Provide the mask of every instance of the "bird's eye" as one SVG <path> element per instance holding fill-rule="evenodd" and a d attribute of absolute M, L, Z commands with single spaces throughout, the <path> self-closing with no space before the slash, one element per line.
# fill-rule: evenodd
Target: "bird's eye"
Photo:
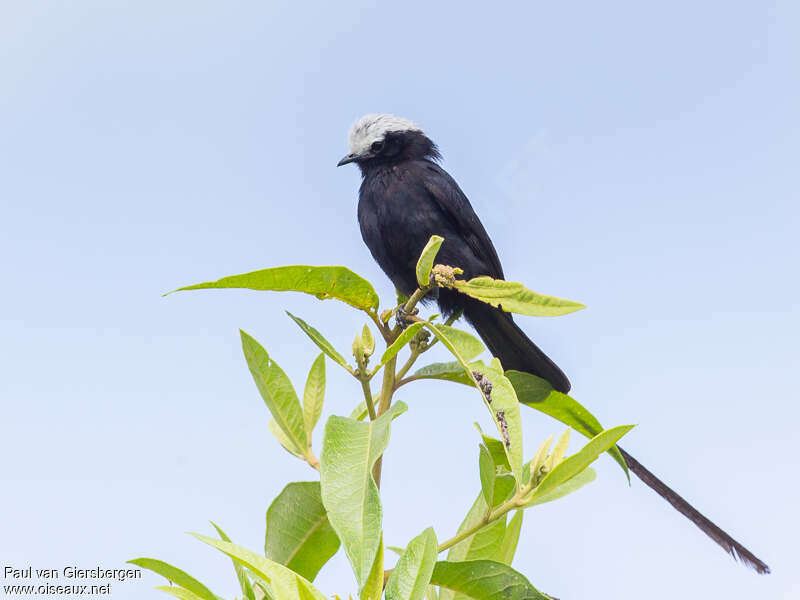
<path fill-rule="evenodd" d="M 379 153 L 383 148 L 384 144 L 383 140 L 378 140 L 380 141 L 373 142 L 370 148 L 373 153 Z"/>

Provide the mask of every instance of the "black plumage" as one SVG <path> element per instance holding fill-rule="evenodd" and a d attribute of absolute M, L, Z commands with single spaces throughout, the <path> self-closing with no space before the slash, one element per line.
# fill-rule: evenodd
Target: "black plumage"
<path fill-rule="evenodd" d="M 465 279 L 485 275 L 503 280 L 504 273 L 494 246 L 464 193 L 450 175 L 435 162 L 439 155 L 434 144 L 421 131 L 387 133 L 379 151 L 368 159 L 357 161 L 364 176 L 359 195 L 358 218 L 363 239 L 377 262 L 399 291 L 409 296 L 417 288 L 415 266 L 421 252 L 431 236 L 435 234 L 445 238 L 435 262 L 463 269 Z M 528 372 L 546 379 L 556 390 L 568 392 L 571 384 L 561 370 L 520 329 L 509 314 L 449 289 L 440 289 L 437 301 L 443 313 L 448 316 L 462 310 L 466 319 L 473 325 L 493 355 L 499 358 L 504 368 Z"/>
<path fill-rule="evenodd" d="M 359 195 L 358 218 L 363 239 L 377 262 L 399 291 L 409 296 L 417 287 L 415 267 L 421 251 L 434 233 L 445 238 L 435 262 L 463 269 L 465 278 L 487 275 L 503 280 L 503 270 L 493 244 L 465 195 L 451 176 L 437 164 L 440 156 L 435 144 L 410 122 L 387 115 L 370 115 L 357 123 L 351 133 L 351 153 L 340 161 L 339 165 L 356 162 L 361 170 L 363 179 Z M 509 314 L 449 289 L 440 289 L 437 301 L 443 313 L 449 316 L 461 310 L 505 369 L 526 372 L 547 380 L 554 389 L 566 393 L 571 387 L 565 375 L 516 325 Z M 769 573 L 769 567 L 688 503 L 624 450 L 619 448 L 630 470 L 730 554 L 760 573 Z"/>

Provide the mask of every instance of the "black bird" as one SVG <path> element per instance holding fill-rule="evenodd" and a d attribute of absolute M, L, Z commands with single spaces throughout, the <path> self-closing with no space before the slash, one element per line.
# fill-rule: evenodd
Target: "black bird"
<path fill-rule="evenodd" d="M 467 198 L 453 178 L 437 164 L 441 157 L 435 143 L 412 121 L 387 114 L 368 114 L 354 123 L 349 133 L 350 153 L 338 162 L 338 166 L 356 162 L 363 178 L 359 194 L 358 219 L 363 239 L 375 260 L 400 292 L 410 296 L 417 287 L 415 268 L 421 251 L 433 234 L 445 238 L 435 262 L 463 269 L 465 279 L 483 275 L 504 280 L 503 270 L 494 246 Z M 443 313 L 448 316 L 461 311 L 505 369 L 526 372 L 547 380 L 554 389 L 564 393 L 570 391 L 570 383 L 562 371 L 519 328 L 508 313 L 449 289 L 439 289 L 438 303 Z M 769 573 L 769 567 L 695 509 L 620 447 L 629 469 L 728 552 L 760 573 Z"/>

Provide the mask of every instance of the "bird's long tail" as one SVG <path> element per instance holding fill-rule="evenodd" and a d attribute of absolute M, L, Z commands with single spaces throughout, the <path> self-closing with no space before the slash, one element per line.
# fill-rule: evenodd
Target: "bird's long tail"
<path fill-rule="evenodd" d="M 510 315 L 483 303 L 473 301 L 466 303 L 464 312 L 466 317 L 473 325 L 493 355 L 499 358 L 505 370 L 515 370 L 529 373 L 545 379 L 558 391 L 566 393 L 570 390 L 570 383 L 560 368 L 538 348 L 513 321 Z M 765 563 L 703 515 L 623 449 L 619 448 L 630 470 L 643 482 L 657 493 L 732 556 L 763 575 L 769 573 L 770 569 Z"/>
<path fill-rule="evenodd" d="M 623 449 L 618 447 L 630 470 L 643 482 L 671 504 L 675 509 L 689 519 L 701 530 L 732 556 L 761 574 L 767 574 L 771 571 L 766 564 L 728 534 L 703 515 Z"/>
<path fill-rule="evenodd" d="M 533 374 L 548 381 L 554 389 L 566 394 L 571 388 L 570 382 L 558 366 L 537 347 L 515 323 L 509 314 L 478 301 L 473 300 L 465 303 L 464 312 L 466 318 L 474 327 L 492 354 L 500 360 L 504 370 L 517 370 Z"/>

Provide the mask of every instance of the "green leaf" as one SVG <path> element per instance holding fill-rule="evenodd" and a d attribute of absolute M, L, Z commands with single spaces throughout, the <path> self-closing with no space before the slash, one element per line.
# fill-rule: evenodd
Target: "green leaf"
<path fill-rule="evenodd" d="M 462 365 L 457 361 L 452 362 L 440 363 L 434 363 L 421 368 L 414 372 L 412 376 L 416 379 L 434 379 L 457 382 L 465 385 L 474 386 L 474 381 L 471 375 L 466 373 Z M 487 366 L 481 361 L 476 361 L 469 364 L 470 370 L 478 370 Z"/>
<path fill-rule="evenodd" d="M 270 419 L 268 426 L 269 430 L 285 450 L 296 457 L 304 460 L 305 458 L 302 449 L 296 447 L 294 443 L 286 435 L 275 420 L 276 419 Z"/>
<path fill-rule="evenodd" d="M 548 492 L 538 495 L 524 505 L 525 507 L 529 507 L 540 504 L 557 500 L 575 491 L 592 482 L 596 477 L 596 472 L 591 468 L 587 468 L 567 481 Z"/>
<path fill-rule="evenodd" d="M 254 591 L 256 595 L 256 600 L 276 600 L 274 597 L 273 592 L 268 582 L 264 579 L 256 575 L 250 570 L 250 576 L 252 580 Z"/>
<path fill-rule="evenodd" d="M 418 284 L 421 289 L 430 285 L 430 276 L 435 258 L 444 239 L 443 237 L 434 234 L 428 241 L 421 254 L 416 266 L 416 275 Z"/>
<path fill-rule="evenodd" d="M 388 446 L 391 421 L 408 408 L 404 403 L 398 402 L 374 421 L 363 423 L 353 419 L 335 416 L 330 417 L 326 425 L 320 467 L 322 499 L 328 513 L 328 518 L 342 543 L 355 573 L 360 589 L 364 586 L 379 548 L 381 537 L 382 510 L 377 486 L 372 477 L 372 467 Z"/>
<path fill-rule="evenodd" d="M 488 449 L 484 444 L 479 444 L 479 468 L 482 494 L 486 502 L 489 506 L 493 506 L 494 491 L 494 487 L 496 476 L 496 471 L 494 462 Z"/>
<path fill-rule="evenodd" d="M 511 566 L 520 536 L 523 519 L 523 510 L 516 510 L 512 519 L 508 522 L 500 549 L 499 554 L 498 561 Z"/>
<path fill-rule="evenodd" d="M 428 322 L 426 326 L 448 349 L 456 358 L 461 365 L 466 375 L 473 381 L 473 385 L 480 390 L 478 383 L 473 372 L 477 371 L 485 378 L 489 379 L 492 385 L 490 397 L 481 392 L 484 403 L 491 413 L 496 426 L 501 436 L 511 469 L 519 484 L 522 476 L 522 433 L 518 402 L 513 388 L 508 379 L 504 376 L 502 368 L 496 359 L 492 359 L 490 365 L 480 368 L 475 368 L 466 362 L 448 336 L 439 327 Z"/>
<path fill-rule="evenodd" d="M 381 536 L 381 541 L 379 548 L 368 577 L 360 595 L 360 600 L 380 600 L 383 594 L 384 570 L 384 549 Z"/>
<path fill-rule="evenodd" d="M 296 323 L 321 350 L 337 363 L 352 373 L 352 367 L 349 366 L 346 360 L 320 332 L 313 327 L 309 325 L 303 320 L 286 311 L 288 316 L 293 319 Z"/>
<path fill-rule="evenodd" d="M 329 522 L 322 501 L 319 482 L 295 482 L 287 485 L 267 509 L 266 518 L 265 553 L 267 558 L 284 565 L 312 582 L 320 569 L 338 550 L 340 542 Z"/>
<path fill-rule="evenodd" d="M 312 432 L 321 414 L 324 398 L 326 383 L 326 375 L 324 354 L 320 354 L 313 362 L 306 381 L 303 398 L 303 406 L 304 426 L 306 430 L 309 448 L 311 446 L 312 436 Z"/>
<path fill-rule="evenodd" d="M 164 592 L 182 600 L 203 600 L 201 597 L 183 588 L 175 586 L 155 586 L 155 589 Z"/>
<path fill-rule="evenodd" d="M 291 382 L 284 372 L 270 357 L 264 348 L 253 338 L 243 331 L 240 331 L 244 354 L 249 368 L 261 395 L 277 424 L 294 447 L 304 453 L 308 451 L 306 431 L 304 425 L 304 419 L 300 403 Z"/>
<path fill-rule="evenodd" d="M 473 369 L 481 374 L 492 383 L 491 396 L 491 404 L 487 404 L 491 410 L 506 453 L 511 470 L 518 482 L 522 482 L 523 451 L 522 442 L 522 429 L 519 405 L 514 389 L 510 382 L 505 376 L 498 360 L 493 358 L 489 365 L 483 368 Z"/>
<path fill-rule="evenodd" d="M 495 508 L 499 506 L 509 499 L 517 489 L 516 480 L 510 473 L 497 474 L 494 484 L 492 508 Z"/>
<path fill-rule="evenodd" d="M 570 429 L 568 428 L 558 439 L 551 455 L 547 459 L 546 464 L 545 462 L 547 472 L 549 472 L 562 461 L 566 453 L 568 447 L 570 435 Z"/>
<path fill-rule="evenodd" d="M 325 596 L 314 587 L 309 581 L 282 565 L 234 544 L 218 540 L 197 534 L 191 534 L 198 539 L 218 549 L 249 569 L 268 582 L 275 598 L 282 600 L 326 600 Z"/>
<path fill-rule="evenodd" d="M 534 457 L 529 464 L 529 481 L 533 480 L 534 482 L 544 476 L 544 470 L 545 464 L 554 436 L 552 435 L 541 444 Z"/>
<path fill-rule="evenodd" d="M 505 374 L 511 382 L 516 392 L 519 402 L 546 414 L 571 427 L 588 438 L 591 438 L 603 431 L 603 427 L 595 416 L 570 396 L 554 390 L 546 380 L 524 372 L 509 370 Z M 630 477 L 626 462 L 615 445 L 607 451 L 621 467 L 630 482 Z"/>
<path fill-rule="evenodd" d="M 528 289 L 520 283 L 494 279 L 487 276 L 480 276 L 467 281 L 457 280 L 454 286 L 460 292 L 505 311 L 532 316 L 561 316 L 585 308 L 585 305 L 572 301 L 544 295 L 536 293 Z"/>
<path fill-rule="evenodd" d="M 405 551 L 398 560 L 387 582 L 386 589 L 386 600 L 424 600 L 425 596 L 438 553 L 438 544 L 433 528 L 428 528 L 409 543 Z"/>
<path fill-rule="evenodd" d="M 293 291 L 311 294 L 320 299 L 336 298 L 356 308 L 364 310 L 375 310 L 379 304 L 378 296 L 370 283 L 345 267 L 337 266 L 322 266 L 294 265 L 266 269 L 225 277 L 216 281 L 201 283 L 179 288 L 174 292 L 201 289 L 232 288 L 243 288 L 262 291 Z"/>
<path fill-rule="evenodd" d="M 238 563 L 234 560 L 232 560 L 237 578 L 240 584 L 240 586 L 245 597 L 249 600 L 255 600 L 255 594 L 245 569 Z M 212 522 L 211 523 L 217 531 L 221 539 L 227 542 L 231 542 L 230 538 L 227 535 L 216 523 Z"/>
<path fill-rule="evenodd" d="M 359 405 L 355 407 L 349 416 L 349 418 L 357 420 L 362 421 L 366 418 L 368 414 L 368 410 L 366 405 L 366 401 L 362 400 Z"/>
<path fill-rule="evenodd" d="M 440 561 L 436 563 L 431 579 L 431 583 L 460 593 L 464 597 L 477 600 L 549 600 L 535 588 L 530 583 L 524 576 L 505 564 L 487 560 L 473 560 L 461 562 Z"/>
<path fill-rule="evenodd" d="M 477 421 L 474 425 L 476 429 L 482 437 L 483 444 L 486 446 L 493 461 L 495 468 L 505 472 L 510 472 L 511 470 L 505 450 L 504 444 L 498 439 L 485 435 Z M 481 367 L 485 367 L 485 365 L 480 365 Z"/>
<path fill-rule="evenodd" d="M 367 357 L 371 356 L 373 354 L 375 347 L 375 341 L 370 329 L 368 325 L 364 325 L 361 336 L 362 341 L 363 345 L 364 351 Z"/>
<path fill-rule="evenodd" d="M 452 327 L 444 325 L 437 325 L 440 331 L 444 333 L 457 350 L 459 354 L 465 361 L 470 362 L 485 351 L 485 346 L 480 340 L 468 332 Z"/>
<path fill-rule="evenodd" d="M 392 358 L 397 355 L 400 350 L 411 341 L 414 337 L 425 324 L 421 322 L 417 322 L 408 326 L 386 350 L 383 354 L 376 370 L 387 363 Z"/>
<path fill-rule="evenodd" d="M 126 562 L 149 570 L 161 575 L 170 581 L 200 598 L 204 600 L 217 600 L 217 597 L 202 583 L 184 571 L 165 562 L 157 559 L 149 558 L 138 558 Z"/>
<path fill-rule="evenodd" d="M 613 445 L 626 433 L 633 428 L 633 425 L 623 425 L 604 431 L 593 438 L 577 453 L 565 459 L 543 478 L 530 497 L 534 499 L 553 490 L 585 469 L 604 452 Z"/>

